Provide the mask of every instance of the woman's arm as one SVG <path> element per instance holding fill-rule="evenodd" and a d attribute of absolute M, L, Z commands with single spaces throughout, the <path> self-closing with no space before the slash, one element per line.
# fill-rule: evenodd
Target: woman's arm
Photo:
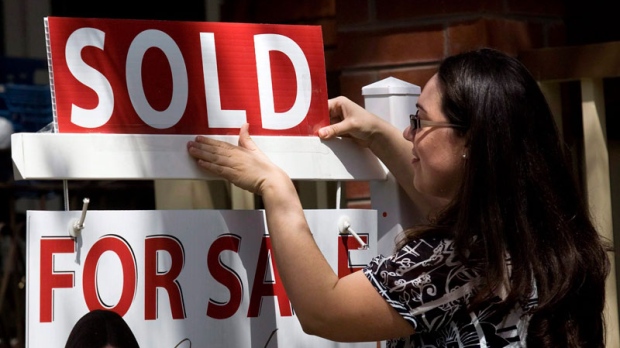
<path fill-rule="evenodd" d="M 403 133 L 409 129 L 400 130 L 388 122 L 366 110 L 346 97 L 338 97 L 329 100 L 330 119 L 332 124 L 319 130 L 319 137 L 326 140 L 339 136 L 350 136 L 360 145 L 369 148 L 386 166 L 409 197 L 421 211 L 427 212 L 433 207 L 441 206 L 441 202 L 436 202 L 431 198 L 423 195 L 414 188 L 413 181 L 414 174 L 411 162 L 413 157 L 412 150 L 412 143 L 404 138 Z"/>
<path fill-rule="evenodd" d="M 200 136 L 188 144 L 188 153 L 196 159 L 199 166 L 230 181 L 240 187 L 262 196 L 276 265 L 282 281 L 296 313 L 305 332 L 336 341 L 377 341 L 390 338 L 407 336 L 413 333 L 413 328 L 381 297 L 361 271 L 339 279 L 317 246 L 308 225 L 294 185 L 286 173 L 276 166 L 258 149 L 250 138 L 247 124 L 241 128 L 238 146 Z"/>

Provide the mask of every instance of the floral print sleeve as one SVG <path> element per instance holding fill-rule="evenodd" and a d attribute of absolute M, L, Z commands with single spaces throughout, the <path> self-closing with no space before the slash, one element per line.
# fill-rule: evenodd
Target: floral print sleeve
<path fill-rule="evenodd" d="M 525 344 L 525 335 L 528 319 L 522 315 L 522 308 L 515 309 L 507 316 L 500 317 L 493 315 L 493 303 L 489 302 L 487 307 L 476 313 L 467 312 L 468 300 L 473 296 L 480 279 L 480 270 L 468 268 L 458 261 L 454 252 L 452 240 L 443 238 L 414 239 L 390 257 L 377 256 L 364 269 L 364 273 L 383 298 L 406 320 L 414 327 L 416 333 L 412 337 L 388 341 L 387 347 L 505 347 L 510 346 L 519 347 Z"/>

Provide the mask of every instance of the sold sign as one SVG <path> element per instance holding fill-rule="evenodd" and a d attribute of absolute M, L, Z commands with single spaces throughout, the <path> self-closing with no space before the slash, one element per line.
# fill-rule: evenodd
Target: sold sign
<path fill-rule="evenodd" d="M 323 40 L 320 26 L 248 24 L 228 23 L 46 17 L 46 31 L 55 120 L 60 133 L 183 134 L 236 135 L 242 124 L 249 122 L 252 135 L 314 135 L 319 128 L 329 124 Z"/>

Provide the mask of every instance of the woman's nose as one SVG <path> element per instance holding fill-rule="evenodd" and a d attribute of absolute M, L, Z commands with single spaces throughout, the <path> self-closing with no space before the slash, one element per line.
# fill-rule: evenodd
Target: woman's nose
<path fill-rule="evenodd" d="M 411 126 L 407 126 L 403 132 L 403 137 L 407 140 L 409 141 L 413 141 L 416 132 L 415 130 L 411 130 Z"/>

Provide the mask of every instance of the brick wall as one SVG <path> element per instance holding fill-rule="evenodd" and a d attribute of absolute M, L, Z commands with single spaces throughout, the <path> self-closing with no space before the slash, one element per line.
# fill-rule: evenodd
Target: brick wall
<path fill-rule="evenodd" d="M 322 25 L 323 30 L 329 97 L 344 95 L 363 105 L 361 87 L 390 76 L 421 86 L 433 75 L 440 60 L 449 55 L 482 46 L 495 47 L 516 56 L 521 50 L 564 45 L 566 41 L 563 17 L 566 11 L 563 0 L 439 0 L 304 0 L 300 1 L 280 0 L 226 0 L 223 6 L 222 21 L 267 23 L 310 24 Z M 344 186 L 345 197 L 344 202 L 349 208 L 370 208 L 369 182 L 347 182 Z"/>

